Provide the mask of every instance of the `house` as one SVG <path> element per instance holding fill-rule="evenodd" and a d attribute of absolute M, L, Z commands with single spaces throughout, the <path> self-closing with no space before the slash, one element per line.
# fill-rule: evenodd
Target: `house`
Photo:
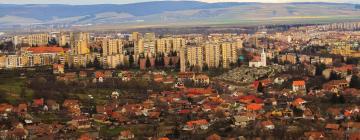
<path fill-rule="evenodd" d="M 0 113 L 3 114 L 7 113 L 12 112 L 14 107 L 11 105 L 6 103 L 2 103 L 1 105 L 0 103 Z"/>
<path fill-rule="evenodd" d="M 104 73 L 104 78 L 112 78 L 113 76 L 113 72 L 109 70 L 106 70 Z"/>
<path fill-rule="evenodd" d="M 63 103 L 63 107 L 67 108 L 68 112 L 72 115 L 77 116 L 81 114 L 80 105 L 79 106 L 79 101 L 77 100 L 66 99 Z"/>
<path fill-rule="evenodd" d="M 64 65 L 62 64 L 53 64 L 53 74 L 63 74 L 64 72 Z"/>
<path fill-rule="evenodd" d="M 29 133 L 26 129 L 22 128 L 16 128 L 10 132 L 10 136 L 16 139 L 27 139 L 27 138 L 29 134 Z"/>
<path fill-rule="evenodd" d="M 236 116 L 234 116 L 235 121 L 235 125 L 237 126 L 246 127 L 248 122 L 250 121 L 250 118 L 248 116 L 244 116 L 238 115 Z"/>
<path fill-rule="evenodd" d="M 97 105 L 96 108 L 96 112 L 100 114 L 107 114 L 106 111 L 106 109 L 104 105 Z"/>
<path fill-rule="evenodd" d="M 114 99 L 118 99 L 119 95 L 120 95 L 117 91 L 113 91 L 111 95 L 112 98 Z"/>
<path fill-rule="evenodd" d="M 260 67 L 266 67 L 267 65 L 267 57 L 265 52 L 263 48 L 260 58 L 259 56 L 258 58 L 258 56 L 253 58 L 249 63 L 249 67 L 257 67 L 255 68 Z"/>
<path fill-rule="evenodd" d="M 189 80 L 193 81 L 193 80 L 195 77 L 195 73 L 193 72 L 180 72 L 179 74 L 178 72 L 177 79 L 178 81 L 183 82 L 187 80 Z"/>
<path fill-rule="evenodd" d="M 336 93 L 341 90 L 345 90 L 344 89 L 349 87 L 349 82 L 347 80 L 343 79 L 344 80 L 333 80 L 328 82 L 324 84 L 323 85 L 323 89 L 329 91 L 335 92 Z"/>
<path fill-rule="evenodd" d="M 247 110 L 250 111 L 258 111 L 263 109 L 263 105 L 262 104 L 252 103 L 250 105 L 249 103 L 246 107 Z"/>
<path fill-rule="evenodd" d="M 98 82 L 102 83 L 104 81 L 105 75 L 102 71 L 96 71 L 95 73 L 95 77 L 97 81 Z"/>
<path fill-rule="evenodd" d="M 86 129 L 91 127 L 91 123 L 89 118 L 85 116 L 74 116 L 76 117 L 72 117 L 74 118 L 69 122 L 68 123 L 78 129 Z"/>
<path fill-rule="evenodd" d="M 126 81 L 124 82 L 130 81 L 132 77 L 132 73 L 128 72 L 124 73 L 122 75 L 122 81 Z"/>
<path fill-rule="evenodd" d="M 325 138 L 325 134 L 323 132 L 317 131 L 308 131 L 310 132 L 306 132 L 304 133 L 305 137 L 309 139 L 310 140 L 310 139 L 315 140 L 324 139 Z"/>
<path fill-rule="evenodd" d="M 80 71 L 79 74 L 79 78 L 86 78 L 88 75 L 89 74 L 85 71 Z"/>
<path fill-rule="evenodd" d="M 27 112 L 27 104 L 23 103 L 19 104 L 17 109 L 18 113 L 22 113 Z"/>
<path fill-rule="evenodd" d="M 298 98 L 294 100 L 291 105 L 293 105 L 293 106 L 298 108 L 302 108 L 304 103 L 306 103 L 306 101 L 305 100 L 301 98 Z"/>
<path fill-rule="evenodd" d="M 272 122 L 268 120 L 269 121 L 262 121 L 261 123 L 262 127 L 268 130 L 271 130 L 275 128 L 275 126 Z"/>
<path fill-rule="evenodd" d="M 220 136 L 216 134 L 213 134 L 209 136 L 205 139 L 208 140 L 221 140 L 221 137 Z"/>
<path fill-rule="evenodd" d="M 153 76 L 153 80 L 156 82 L 163 82 L 164 78 L 162 74 L 154 74 Z"/>
<path fill-rule="evenodd" d="M 260 83 L 260 81 L 263 87 L 267 87 L 268 86 L 272 83 L 270 79 L 266 79 L 264 80 L 259 80 L 261 81 L 257 80 L 253 82 L 253 88 L 256 89 L 257 89 Z"/>
<path fill-rule="evenodd" d="M 44 99 L 42 98 L 38 99 L 34 99 L 33 102 L 32 106 L 35 107 L 40 107 L 44 105 Z"/>
<path fill-rule="evenodd" d="M 88 134 L 89 133 L 85 133 L 81 135 L 77 140 L 96 140 Z"/>
<path fill-rule="evenodd" d="M 95 122 L 104 123 L 110 123 L 110 122 L 106 120 L 108 120 L 108 116 L 104 114 L 94 114 L 92 117 L 92 118 Z"/>
<path fill-rule="evenodd" d="M 46 103 L 49 109 L 55 111 L 61 110 L 60 109 L 60 105 L 54 100 L 47 100 Z"/>
<path fill-rule="evenodd" d="M 208 121 L 204 119 L 199 119 L 201 120 L 188 121 L 184 127 L 183 130 L 193 130 L 198 128 L 203 129 L 203 130 L 208 129 L 209 125 Z"/>
<path fill-rule="evenodd" d="M 293 81 L 292 86 L 292 90 L 295 92 L 300 92 L 298 91 L 302 92 L 300 91 L 306 91 L 306 85 L 304 80 L 296 80 L 298 81 Z"/>
<path fill-rule="evenodd" d="M 210 79 L 207 75 L 203 74 L 199 74 L 195 76 L 194 80 L 195 84 L 206 85 L 208 85 L 210 83 Z"/>
<path fill-rule="evenodd" d="M 125 131 L 121 131 L 119 136 L 118 139 L 121 140 L 134 139 L 135 137 L 135 135 L 129 130 L 123 130 Z"/>
<path fill-rule="evenodd" d="M 325 129 L 328 131 L 335 130 L 339 130 L 340 126 L 341 125 L 337 124 L 328 123 L 327 125 L 326 123 Z"/>

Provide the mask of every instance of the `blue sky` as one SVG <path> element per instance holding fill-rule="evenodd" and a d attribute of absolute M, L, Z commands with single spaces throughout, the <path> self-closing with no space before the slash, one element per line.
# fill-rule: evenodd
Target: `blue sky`
<path fill-rule="evenodd" d="M 151 1 L 156 1 L 154 0 L 0 0 L 0 4 L 71 4 L 76 5 L 101 4 L 118 4 L 133 3 Z M 210 2 L 256 2 L 273 3 L 277 3 L 296 2 L 331 2 L 350 3 L 360 3 L 359 0 L 199 0 L 197 1 Z M 177 0 L 173 0 L 171 1 L 175 1 Z"/>

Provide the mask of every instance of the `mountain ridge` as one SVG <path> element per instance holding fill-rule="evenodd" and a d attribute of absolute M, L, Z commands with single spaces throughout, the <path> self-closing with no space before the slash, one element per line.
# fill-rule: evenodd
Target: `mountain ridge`
<path fill-rule="evenodd" d="M 20 25 L 43 24 L 67 24 L 71 25 L 78 24 L 120 24 L 124 23 L 145 24 L 162 24 L 188 22 L 207 22 L 238 21 L 242 21 L 264 19 L 275 19 L 285 17 L 300 19 L 306 17 L 318 18 L 320 21 L 324 17 L 329 17 L 328 20 L 334 17 L 343 17 L 360 20 L 360 11 L 356 4 L 346 3 L 310 2 L 274 3 L 242 2 L 226 2 L 210 3 L 195 1 L 155 1 L 148 2 L 125 4 L 108 4 L 86 5 L 47 4 L 27 4 L 23 5 L 13 4 L 0 4 L 0 25 Z"/>

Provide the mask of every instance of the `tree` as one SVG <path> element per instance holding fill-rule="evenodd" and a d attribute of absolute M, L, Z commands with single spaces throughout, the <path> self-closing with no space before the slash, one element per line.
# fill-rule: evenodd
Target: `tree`
<path fill-rule="evenodd" d="M 63 45 L 63 48 L 70 48 L 71 47 L 69 43 L 66 43 L 64 47 Z"/>
<path fill-rule="evenodd" d="M 338 80 L 339 78 L 338 74 L 334 71 L 331 71 L 330 75 L 329 80 Z"/>
<path fill-rule="evenodd" d="M 151 67 L 151 63 L 149 57 L 147 55 L 146 60 L 146 68 L 150 68 Z"/>
<path fill-rule="evenodd" d="M 180 59 L 178 59 L 178 61 L 175 66 L 175 68 L 179 70 L 180 68 Z"/>
<path fill-rule="evenodd" d="M 129 55 L 129 61 L 128 59 L 129 63 L 129 67 L 132 68 L 134 63 L 134 59 L 133 55 Z"/>
<path fill-rule="evenodd" d="M 353 75 L 351 78 L 350 85 L 349 83 L 350 88 L 353 88 L 360 89 L 360 80 L 358 76 L 357 75 Z"/>
<path fill-rule="evenodd" d="M 324 71 L 326 67 L 325 64 L 317 64 L 316 67 L 316 72 L 315 72 L 317 76 L 318 76 L 322 75 L 323 69 Z"/>
<path fill-rule="evenodd" d="M 203 71 L 208 71 L 209 69 L 208 64 L 206 62 L 203 67 Z"/>
<path fill-rule="evenodd" d="M 263 93 L 264 89 L 262 82 L 259 82 L 257 89 L 257 91 Z"/>
<path fill-rule="evenodd" d="M 173 65 L 172 58 L 170 57 L 168 66 L 169 65 L 171 68 Z"/>
<path fill-rule="evenodd" d="M 102 68 L 100 63 L 98 59 L 97 58 L 96 56 L 93 63 L 93 64 L 96 69 L 101 69 Z"/>
<path fill-rule="evenodd" d="M 48 42 L 49 45 L 57 45 L 58 44 L 55 38 L 51 38 Z"/>

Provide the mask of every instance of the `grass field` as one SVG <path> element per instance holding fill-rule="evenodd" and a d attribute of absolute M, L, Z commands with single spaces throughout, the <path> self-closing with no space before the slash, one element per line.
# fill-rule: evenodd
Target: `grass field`
<path fill-rule="evenodd" d="M 18 78 L 0 78 L 0 94 L 4 94 L 1 96 L 5 98 L 1 100 L 4 100 L 10 103 L 15 103 L 19 101 L 23 101 L 23 99 L 21 99 L 21 95 L 25 100 L 31 100 L 33 95 L 33 91 L 32 90 L 27 88 L 26 85 L 26 79 Z"/>

